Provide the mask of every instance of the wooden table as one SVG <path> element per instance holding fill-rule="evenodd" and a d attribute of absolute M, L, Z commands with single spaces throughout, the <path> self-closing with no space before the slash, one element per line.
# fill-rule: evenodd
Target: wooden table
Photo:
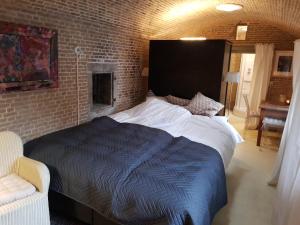
<path fill-rule="evenodd" d="M 266 117 L 283 120 L 285 120 L 287 116 L 289 108 L 289 105 L 283 105 L 267 102 L 262 102 L 260 106 L 261 111 L 260 113 L 260 117 L 258 129 L 257 144 L 257 146 L 260 146 L 261 142 L 262 133 L 263 125 L 263 119 Z"/>

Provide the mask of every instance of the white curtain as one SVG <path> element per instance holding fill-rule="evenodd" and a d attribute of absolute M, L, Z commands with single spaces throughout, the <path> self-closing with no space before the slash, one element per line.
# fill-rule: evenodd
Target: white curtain
<path fill-rule="evenodd" d="M 287 120 L 282 139 L 280 148 L 272 179 L 272 183 L 274 184 L 278 181 L 278 187 L 276 199 L 274 207 L 273 222 L 274 225 L 300 225 L 300 115 L 300 44 L 300 40 L 295 41 L 293 69 L 293 94 Z"/>
<path fill-rule="evenodd" d="M 259 108 L 261 101 L 267 100 L 266 99 L 271 74 L 274 54 L 274 44 L 257 44 L 255 48 L 255 53 L 256 53 L 254 65 L 252 78 L 249 96 L 249 103 L 251 111 L 259 112 Z M 250 121 L 249 128 L 256 128 L 258 121 Z"/>

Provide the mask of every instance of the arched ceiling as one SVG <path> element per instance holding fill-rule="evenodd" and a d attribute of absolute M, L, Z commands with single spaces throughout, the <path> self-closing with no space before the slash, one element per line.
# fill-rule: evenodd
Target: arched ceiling
<path fill-rule="evenodd" d="M 145 9 L 144 13 L 140 15 L 140 20 L 139 24 L 145 32 L 150 38 L 164 36 L 169 32 L 173 32 L 177 30 L 184 30 L 195 29 L 195 27 L 210 27 L 227 23 L 233 23 L 246 22 L 255 20 L 264 23 L 269 24 L 295 36 L 300 37 L 300 0 L 232 0 L 228 1 L 216 0 L 155 0 L 143 1 L 135 0 L 135 7 L 142 7 Z M 216 4 L 223 3 L 236 3 L 241 4 L 245 7 L 239 11 L 229 13 L 216 10 Z"/>
<path fill-rule="evenodd" d="M 95 0 L 84 0 L 80 1 L 66 0 L 52 0 L 44 3 L 47 10 L 43 14 L 53 17 L 64 17 L 68 16 L 70 20 L 80 19 L 80 13 L 86 16 L 85 19 L 87 23 L 97 20 L 104 21 L 114 26 L 121 27 L 125 29 L 132 28 L 141 33 L 146 39 L 157 38 L 162 36 L 166 36 L 170 33 L 187 34 L 192 31 L 199 30 L 224 24 L 236 24 L 240 22 L 258 21 L 278 28 L 296 37 L 300 37 L 300 0 Z M 41 8 L 40 1 L 24 0 L 0 0 L 11 6 L 10 9 L 18 12 L 19 6 L 37 8 Z M 216 10 L 216 6 L 220 3 L 237 3 L 245 6 L 242 10 L 230 13 Z"/>

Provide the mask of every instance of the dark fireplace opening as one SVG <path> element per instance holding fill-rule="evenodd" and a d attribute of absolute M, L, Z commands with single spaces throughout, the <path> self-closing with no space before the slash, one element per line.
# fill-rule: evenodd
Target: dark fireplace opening
<path fill-rule="evenodd" d="M 92 95 L 93 105 L 109 105 L 113 106 L 113 73 L 93 73 L 92 76 Z"/>

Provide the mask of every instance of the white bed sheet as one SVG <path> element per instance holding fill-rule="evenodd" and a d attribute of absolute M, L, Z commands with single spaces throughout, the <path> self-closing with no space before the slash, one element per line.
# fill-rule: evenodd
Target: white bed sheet
<path fill-rule="evenodd" d="M 227 118 L 225 117 L 218 116 L 210 118 L 205 116 L 193 115 L 187 110 L 182 107 L 168 103 L 162 99 L 155 97 L 148 97 L 145 102 L 131 109 L 110 115 L 111 118 L 119 122 L 124 123 L 122 122 L 144 125 L 149 127 L 161 129 L 176 137 L 183 136 L 193 141 L 207 145 L 217 150 L 223 159 L 224 167 L 227 168 L 231 160 L 236 144 L 241 143 L 243 140 L 237 131 L 227 122 Z"/>

